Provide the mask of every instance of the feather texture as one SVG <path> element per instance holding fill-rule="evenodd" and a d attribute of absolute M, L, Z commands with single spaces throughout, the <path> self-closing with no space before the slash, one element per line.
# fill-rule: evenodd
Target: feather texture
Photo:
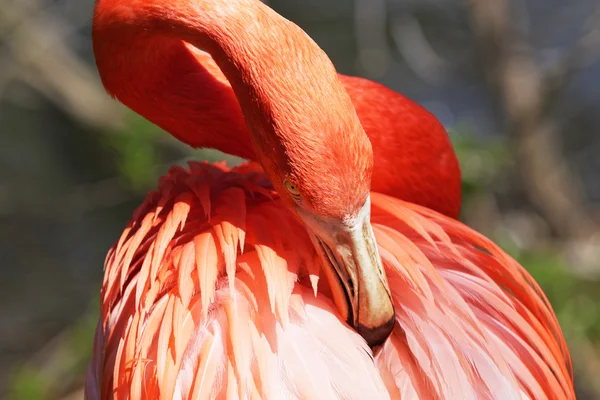
<path fill-rule="evenodd" d="M 175 167 L 160 181 L 158 190 L 149 194 L 107 257 L 101 297 L 102 311 L 94 342 L 94 357 L 88 369 L 86 399 L 133 398 L 164 399 L 537 399 L 574 399 L 570 360 L 556 319 L 541 290 L 525 270 L 489 240 L 456 221 L 422 207 L 372 192 L 372 222 L 395 303 L 397 324 L 390 339 L 373 355 L 363 339 L 340 318 L 328 292 L 327 282 L 317 282 L 320 265 L 307 233 L 284 207 L 256 163 L 245 164 L 230 170 L 223 164 L 190 163 L 189 169 Z"/>

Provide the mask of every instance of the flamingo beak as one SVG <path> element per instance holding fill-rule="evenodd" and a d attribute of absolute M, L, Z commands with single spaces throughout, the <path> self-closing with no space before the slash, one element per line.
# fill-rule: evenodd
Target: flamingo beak
<path fill-rule="evenodd" d="M 369 196 L 356 217 L 343 221 L 327 219 L 313 215 L 301 215 L 322 258 L 325 273 L 329 281 L 336 305 L 349 324 L 364 338 L 371 348 L 375 347 L 383 343 L 391 333 L 395 320 L 394 309 L 386 276 L 370 222 L 370 198 Z"/>

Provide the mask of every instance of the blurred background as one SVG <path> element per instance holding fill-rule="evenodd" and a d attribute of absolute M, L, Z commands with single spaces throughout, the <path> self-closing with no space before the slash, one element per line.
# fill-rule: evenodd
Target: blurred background
<path fill-rule="evenodd" d="M 308 32 L 325 50 L 341 73 L 368 77 L 407 95 L 433 112 L 447 128 L 461 160 L 464 182 L 463 221 L 492 238 L 526 267 L 542 285 L 555 309 L 572 352 L 579 399 L 600 399 L 600 38 L 600 2 L 596 0 L 486 0 L 269 0 L 270 6 Z M 216 151 L 193 151 L 110 99 L 102 89 L 94 66 L 90 34 L 93 0 L 0 0 L 0 399 L 80 399 L 95 326 L 104 257 L 135 208 L 169 166 L 192 159 L 222 159 Z"/>

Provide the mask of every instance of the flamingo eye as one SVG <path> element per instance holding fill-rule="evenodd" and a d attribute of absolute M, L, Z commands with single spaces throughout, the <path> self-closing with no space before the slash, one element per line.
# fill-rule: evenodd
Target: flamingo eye
<path fill-rule="evenodd" d="M 301 196 L 299 188 L 297 184 L 289 180 L 285 179 L 284 179 L 283 183 L 285 188 L 287 191 L 296 202 L 300 202 L 301 200 Z"/>

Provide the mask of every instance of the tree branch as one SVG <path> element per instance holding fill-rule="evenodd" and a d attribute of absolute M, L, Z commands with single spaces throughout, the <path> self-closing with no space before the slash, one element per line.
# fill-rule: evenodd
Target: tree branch
<path fill-rule="evenodd" d="M 53 27 L 58 24 L 64 26 L 66 21 L 58 21 L 42 9 L 33 7 L 31 2 L 18 1 L 5 1 L 0 14 L 0 34 L 13 59 L 12 66 L 4 66 L 4 70 L 10 72 L 12 76 L 21 80 L 38 90 L 75 119 L 97 128 L 121 127 L 121 107 L 108 97 L 102 87 L 97 76 L 90 67 L 68 48 L 64 39 Z"/>
<path fill-rule="evenodd" d="M 553 67 L 548 69 L 545 74 L 545 81 L 547 108 L 551 108 L 554 104 L 555 100 L 563 93 L 568 84 L 577 73 L 599 59 L 600 57 L 600 7 L 589 16 L 583 26 L 582 32 L 579 38 L 569 50 L 557 61 Z"/>
<path fill-rule="evenodd" d="M 524 33 L 518 32 L 512 21 L 511 8 L 506 0 L 483 1 L 472 0 L 468 1 L 473 32 L 478 42 L 478 48 L 484 72 L 499 101 L 506 113 L 510 128 L 511 139 L 519 172 L 519 180 L 528 199 L 539 211 L 548 222 L 555 234 L 567 238 L 577 238 L 588 237 L 594 232 L 598 232 L 598 228 L 585 211 L 585 204 L 580 185 L 575 175 L 571 172 L 566 159 L 560 150 L 558 139 L 558 124 L 551 113 L 547 112 L 545 101 L 546 93 L 545 89 L 546 77 L 536 62 L 530 45 Z"/>

